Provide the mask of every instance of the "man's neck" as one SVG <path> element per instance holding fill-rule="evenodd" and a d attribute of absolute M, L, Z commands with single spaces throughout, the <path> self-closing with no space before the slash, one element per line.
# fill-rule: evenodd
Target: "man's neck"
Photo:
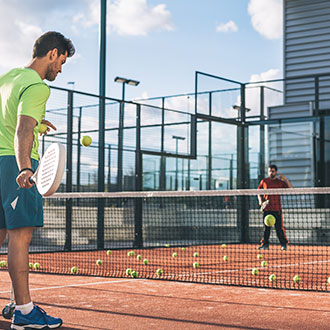
<path fill-rule="evenodd" d="M 32 69 L 37 72 L 42 80 L 46 79 L 45 78 L 46 71 L 44 67 L 43 62 L 41 59 L 35 58 L 31 60 L 31 62 L 25 67 Z"/>

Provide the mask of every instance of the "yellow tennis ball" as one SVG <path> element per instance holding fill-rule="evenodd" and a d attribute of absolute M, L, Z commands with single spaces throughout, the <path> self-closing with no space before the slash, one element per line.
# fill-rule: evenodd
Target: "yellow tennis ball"
<path fill-rule="evenodd" d="M 130 268 L 126 269 L 126 274 L 127 276 L 131 275 L 132 271 L 132 270 L 133 269 Z"/>
<path fill-rule="evenodd" d="M 181 248 L 183 252 L 184 251 L 187 249 L 184 247 Z"/>
<path fill-rule="evenodd" d="M 262 267 L 267 267 L 268 264 L 267 261 L 262 261 L 261 264 Z"/>
<path fill-rule="evenodd" d="M 146 259 L 144 259 L 143 262 L 144 265 L 147 265 L 148 264 L 148 260 Z"/>
<path fill-rule="evenodd" d="M 193 256 L 196 257 L 200 256 L 199 255 L 198 251 L 197 253 L 196 251 Z"/>
<path fill-rule="evenodd" d="M 158 269 L 156 272 L 157 275 L 160 276 L 163 274 L 163 270 L 162 269 Z"/>
<path fill-rule="evenodd" d="M 175 251 L 172 255 L 173 258 L 176 258 L 178 255 Z"/>
<path fill-rule="evenodd" d="M 142 256 L 141 255 L 137 255 L 137 260 L 142 260 Z"/>
<path fill-rule="evenodd" d="M 298 284 L 299 282 L 300 284 L 301 279 L 299 275 L 295 275 L 293 278 L 293 282 Z"/>
<path fill-rule="evenodd" d="M 33 263 L 30 262 L 29 265 L 29 269 L 33 269 Z"/>
<path fill-rule="evenodd" d="M 198 262 L 194 262 L 193 264 L 193 268 L 198 268 L 199 267 L 199 263 Z"/>
<path fill-rule="evenodd" d="M 0 267 L 6 267 L 7 266 L 7 262 L 4 260 L 2 261 L 0 261 Z"/>
<path fill-rule="evenodd" d="M 46 124 L 41 123 L 38 128 L 38 132 L 41 134 L 42 134 L 47 131 L 47 127 L 48 128 Z"/>
<path fill-rule="evenodd" d="M 136 271 L 132 271 L 130 275 L 131 275 L 132 278 L 136 278 L 138 276 L 138 272 Z"/>
<path fill-rule="evenodd" d="M 223 256 L 223 260 L 226 261 L 228 261 L 228 256 L 224 255 L 226 256 Z"/>
<path fill-rule="evenodd" d="M 97 261 L 96 259 L 96 263 L 98 266 L 102 265 L 103 261 L 102 263 L 102 260 L 98 259 Z"/>
<path fill-rule="evenodd" d="M 87 147 L 88 146 L 92 143 L 92 138 L 90 136 L 86 135 L 82 137 L 80 141 L 82 145 Z"/>
<path fill-rule="evenodd" d="M 274 225 L 276 221 L 276 219 L 273 215 L 269 214 L 265 216 L 264 221 L 265 225 L 269 227 L 275 226 Z"/>
<path fill-rule="evenodd" d="M 257 275 L 259 271 L 257 268 L 253 268 L 255 269 L 252 269 L 252 273 L 253 275 Z"/>
<path fill-rule="evenodd" d="M 112 250 L 111 252 L 111 250 L 107 250 L 106 254 L 107 252 L 107 255 L 111 255 Z"/>
<path fill-rule="evenodd" d="M 226 244 L 222 244 L 221 246 L 222 248 L 226 248 Z"/>
<path fill-rule="evenodd" d="M 35 263 L 34 265 L 34 269 L 38 270 L 39 268 L 40 270 L 40 264 L 39 263 Z"/>
<path fill-rule="evenodd" d="M 271 274 L 269 277 L 269 281 L 272 282 L 276 281 L 277 278 L 275 274 Z"/>
<path fill-rule="evenodd" d="M 257 258 L 261 260 L 262 258 L 263 260 L 263 255 L 262 254 L 258 254 L 257 257 Z"/>
<path fill-rule="evenodd" d="M 76 274 L 78 270 L 76 266 L 73 266 L 71 269 L 71 273 L 74 274 Z"/>

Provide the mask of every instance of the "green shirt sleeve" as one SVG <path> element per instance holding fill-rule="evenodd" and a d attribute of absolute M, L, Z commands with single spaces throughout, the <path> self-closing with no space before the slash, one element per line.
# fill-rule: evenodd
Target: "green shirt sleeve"
<path fill-rule="evenodd" d="M 45 115 L 46 103 L 49 97 L 50 93 L 50 89 L 46 84 L 42 83 L 38 83 L 29 86 L 24 90 L 20 96 L 20 98 L 18 106 L 17 115 L 23 115 L 28 116 L 34 118 L 37 122 L 38 126 Z"/>

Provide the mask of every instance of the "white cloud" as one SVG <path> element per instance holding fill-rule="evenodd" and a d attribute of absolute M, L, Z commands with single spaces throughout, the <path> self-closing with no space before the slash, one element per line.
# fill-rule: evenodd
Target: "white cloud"
<path fill-rule="evenodd" d="M 238 30 L 238 28 L 236 24 L 231 20 L 226 23 L 221 23 L 217 25 L 216 30 L 218 32 L 237 32 Z"/>
<path fill-rule="evenodd" d="M 109 28 L 120 35 L 144 36 L 154 31 L 161 30 L 166 30 L 170 31 L 174 29 L 174 24 L 172 23 L 171 14 L 166 8 L 166 4 L 161 4 L 154 6 L 148 5 L 147 0 L 115 0 L 108 3 L 107 12 L 107 23 Z M 88 26 L 99 24 L 100 16 L 100 5 L 98 0 L 94 0 L 89 2 L 88 14 L 77 13 L 73 19 L 74 23 L 79 23 Z"/>
<path fill-rule="evenodd" d="M 278 39 L 282 36 L 283 24 L 282 0 L 250 0 L 248 7 L 248 13 L 250 14 L 253 27 L 256 31 L 268 39 Z"/>

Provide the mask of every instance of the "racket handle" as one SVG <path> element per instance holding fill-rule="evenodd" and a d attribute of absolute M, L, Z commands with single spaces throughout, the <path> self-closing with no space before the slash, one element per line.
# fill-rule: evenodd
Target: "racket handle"
<path fill-rule="evenodd" d="M 35 176 L 34 175 L 29 178 L 29 183 L 33 185 L 34 183 L 35 185 Z"/>

